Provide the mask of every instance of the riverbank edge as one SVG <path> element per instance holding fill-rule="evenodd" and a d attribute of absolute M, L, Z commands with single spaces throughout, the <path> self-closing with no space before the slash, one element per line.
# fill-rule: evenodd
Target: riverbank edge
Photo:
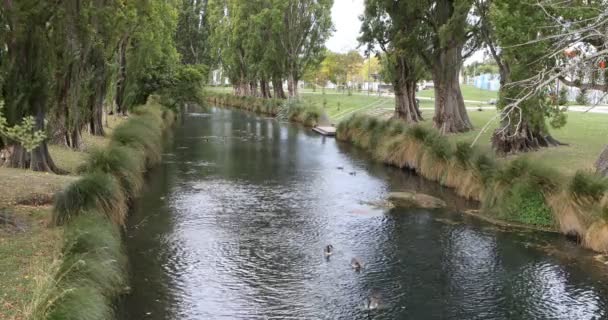
<path fill-rule="evenodd" d="M 326 117 L 321 109 L 315 105 L 303 101 L 293 100 L 291 101 L 283 99 L 254 97 L 250 96 L 239 96 L 229 93 L 205 92 L 205 98 L 208 103 L 232 107 L 260 114 L 268 115 L 274 117 L 285 116 L 289 121 L 303 124 L 304 126 L 311 127 L 318 125 L 322 118 Z"/>
<path fill-rule="evenodd" d="M 414 171 L 423 177 L 452 189 L 459 195 L 467 199 L 480 201 L 482 210 L 474 215 L 495 224 L 505 225 L 516 224 L 540 231 L 556 231 L 576 240 L 586 248 L 603 253 L 608 252 L 608 187 L 607 180 L 590 172 L 579 171 L 572 177 L 563 176 L 557 171 L 521 157 L 508 161 L 498 161 L 490 154 L 463 142 L 453 145 L 435 130 L 416 125 L 407 125 L 401 121 L 380 119 L 366 115 L 354 115 L 338 124 L 336 139 L 350 143 L 372 154 L 375 159 L 389 165 Z"/>
<path fill-rule="evenodd" d="M 175 112 L 159 104 L 159 98 L 152 96 L 145 105 L 135 108 L 128 120 L 115 129 L 107 146 L 91 153 L 86 163 L 80 170 L 82 176 L 55 195 L 53 213 L 53 224 L 64 227 L 62 256 L 49 270 L 47 278 L 40 281 L 32 300 L 29 318 L 37 320 L 48 319 L 114 319 L 114 301 L 128 289 L 127 259 L 122 238 L 129 206 L 132 200 L 138 196 L 143 188 L 145 171 L 160 163 L 162 155 L 163 136 L 176 120 Z"/>

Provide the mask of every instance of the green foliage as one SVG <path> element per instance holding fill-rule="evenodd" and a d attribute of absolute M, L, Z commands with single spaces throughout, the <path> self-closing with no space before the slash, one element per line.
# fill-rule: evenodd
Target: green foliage
<path fill-rule="evenodd" d="M 500 212 L 499 216 L 504 219 L 530 225 L 535 225 L 539 226 L 550 227 L 554 225 L 554 219 L 551 210 L 545 202 L 543 193 L 533 184 L 525 182 L 516 182 L 508 189 L 500 200 L 497 207 Z"/>
<path fill-rule="evenodd" d="M 21 124 L 16 124 L 12 126 L 9 126 L 7 121 L 3 114 L 3 103 L 0 101 L 0 137 L 18 142 L 22 146 L 29 152 L 30 152 L 40 145 L 46 138 L 45 132 L 41 130 L 36 130 L 35 119 L 31 116 L 24 117 Z"/>
<path fill-rule="evenodd" d="M 471 164 L 473 155 L 474 155 L 474 150 L 470 143 L 462 141 L 457 143 L 454 152 L 454 158 L 457 160 L 458 164 L 464 168 L 469 168 Z"/>
<path fill-rule="evenodd" d="M 447 161 L 451 157 L 453 152 L 452 147 L 448 140 L 435 131 L 431 131 L 424 139 L 424 144 L 426 148 L 428 148 L 435 159 Z"/>
<path fill-rule="evenodd" d="M 601 200 L 605 193 L 608 192 L 608 179 L 593 173 L 582 171 L 577 171 L 569 185 L 569 191 L 576 196 L 580 198 L 584 197 L 588 197 L 595 201 Z"/>
<path fill-rule="evenodd" d="M 585 89 L 581 89 L 577 95 L 575 101 L 577 104 L 582 105 L 584 106 L 589 104 L 589 100 L 587 96 L 587 90 Z"/>
<path fill-rule="evenodd" d="M 166 88 L 162 88 L 160 91 L 162 94 L 163 99 L 162 104 L 175 110 L 180 106 L 184 105 L 187 103 L 202 103 L 203 99 L 202 92 L 203 85 L 208 73 L 208 68 L 203 65 L 182 65 L 177 68 L 177 71 Z"/>

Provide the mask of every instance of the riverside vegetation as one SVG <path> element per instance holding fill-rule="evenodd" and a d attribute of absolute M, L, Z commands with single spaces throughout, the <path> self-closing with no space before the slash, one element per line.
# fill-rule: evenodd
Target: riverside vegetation
<path fill-rule="evenodd" d="M 138 195 L 142 189 L 145 170 L 157 164 L 161 161 L 163 132 L 173 124 L 175 114 L 152 99 L 144 106 L 135 108 L 131 117 L 115 129 L 107 147 L 91 152 L 87 161 L 80 169 L 82 177 L 56 195 L 53 213 L 53 224 L 64 226 L 65 233 L 61 258 L 53 267 L 47 278 L 40 282 L 28 311 L 30 319 L 113 319 L 113 304 L 118 295 L 126 291 L 127 283 L 126 258 L 122 244 L 121 229 L 124 225 L 130 201 Z"/>
<path fill-rule="evenodd" d="M 205 94 L 207 101 L 221 105 L 224 105 L 258 113 L 269 115 L 274 117 L 278 116 L 283 112 L 285 117 L 290 121 L 300 123 L 309 127 L 313 127 L 319 124 L 326 116 L 321 108 L 314 104 L 295 99 L 288 101 L 282 99 L 262 98 L 247 96 L 236 96 L 229 93 L 208 92 Z"/>
<path fill-rule="evenodd" d="M 528 160 L 525 156 L 514 159 L 496 159 L 493 154 L 479 148 L 471 146 L 470 142 L 461 141 L 455 143 L 439 134 L 436 130 L 419 125 L 407 125 L 397 120 L 380 120 L 371 116 L 355 115 L 338 124 L 337 139 L 351 143 L 372 153 L 376 159 L 397 167 L 412 169 L 426 178 L 452 188 L 463 197 L 481 202 L 483 213 L 497 218 L 559 231 L 580 241 L 584 246 L 600 252 L 608 252 L 608 180 L 592 172 L 579 171 L 573 176 L 563 176 L 560 172 L 541 163 Z"/>

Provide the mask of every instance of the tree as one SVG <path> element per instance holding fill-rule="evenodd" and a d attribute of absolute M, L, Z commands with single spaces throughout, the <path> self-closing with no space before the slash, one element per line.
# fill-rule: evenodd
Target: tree
<path fill-rule="evenodd" d="M 425 0 L 423 1 L 406 1 L 407 5 L 403 6 L 403 19 L 416 21 L 417 25 L 411 35 L 417 38 L 413 44 L 432 75 L 435 94 L 435 107 L 434 126 L 443 134 L 471 131 L 473 126 L 468 116 L 459 84 L 459 76 L 463 61 L 477 49 L 477 26 L 470 17 L 474 0 Z"/>
<path fill-rule="evenodd" d="M 45 131 L 45 117 L 49 108 L 49 99 L 51 95 L 52 71 L 47 54 L 52 49 L 48 26 L 53 14 L 57 10 L 58 3 L 52 1 L 34 0 L 23 0 L 21 1 L 6 1 L 2 3 L 3 14 L 7 27 L 4 36 L 6 49 L 3 54 L 2 71 L 4 82 L 2 93 L 6 108 L 6 118 L 8 126 L 14 126 L 24 118 L 31 116 L 35 119 L 34 131 Z M 15 140 L 10 139 L 4 143 L 6 147 L 11 150 L 10 158 L 5 160 L 11 168 L 28 168 L 37 171 L 62 172 L 55 165 L 50 156 L 46 140 L 30 152 Z"/>
<path fill-rule="evenodd" d="M 182 63 L 187 64 L 204 64 L 208 63 L 207 29 L 207 16 L 208 0 L 181 0 L 181 7 L 179 13 L 179 20 L 177 26 L 177 30 L 175 34 L 175 41 L 177 50 L 180 54 Z"/>
<path fill-rule="evenodd" d="M 366 6 L 362 21 L 362 26 L 360 42 L 367 45 L 369 51 L 374 51 L 377 46 L 383 51 L 382 62 L 383 77 L 390 80 L 393 86 L 395 94 L 395 110 L 394 117 L 410 123 L 415 123 L 422 120 L 421 113 L 417 105 L 415 97 L 417 83 L 424 71 L 423 63 L 418 57 L 413 45 L 416 41 L 413 35 L 418 29 L 418 23 L 407 13 L 411 13 L 410 2 L 393 2 L 381 0 L 371 0 L 366 2 Z"/>
<path fill-rule="evenodd" d="M 278 39 L 283 53 L 285 57 L 285 62 L 288 85 L 289 96 L 294 97 L 298 96 L 298 89 L 297 85 L 304 71 L 310 63 L 317 61 L 318 57 L 323 51 L 325 42 L 331 34 L 332 27 L 331 16 L 331 9 L 333 4 L 333 0 L 272 0 L 273 6 L 280 8 L 281 12 L 283 25 L 278 35 Z"/>

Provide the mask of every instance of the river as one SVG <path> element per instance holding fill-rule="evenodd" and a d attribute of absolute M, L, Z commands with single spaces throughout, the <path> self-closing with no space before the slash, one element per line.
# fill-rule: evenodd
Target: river
<path fill-rule="evenodd" d="M 131 291 L 118 305 L 121 319 L 380 319 L 603 319 L 608 317 L 608 280 L 605 267 L 592 259 L 594 255 L 557 235 L 527 231 L 502 229 L 458 212 L 473 205 L 462 200 L 448 190 L 405 171 L 381 165 L 354 148 L 311 133 L 308 129 L 231 109 L 210 108 L 203 111 L 185 114 L 166 149 L 162 165 L 149 174 L 144 195 L 135 204 L 126 233 L 126 246 L 130 262 Z M 445 199 L 451 208 L 438 210 L 384 209 L 373 204 L 386 198 L 387 192 L 413 189 Z M 380 297 L 380 307 L 370 311 L 364 305 L 371 292 Z M 365 267 L 358 273 L 350 265 L 351 258 L 357 256 Z M 322 250 L 328 243 L 333 245 L 335 253 L 326 259 Z"/>

